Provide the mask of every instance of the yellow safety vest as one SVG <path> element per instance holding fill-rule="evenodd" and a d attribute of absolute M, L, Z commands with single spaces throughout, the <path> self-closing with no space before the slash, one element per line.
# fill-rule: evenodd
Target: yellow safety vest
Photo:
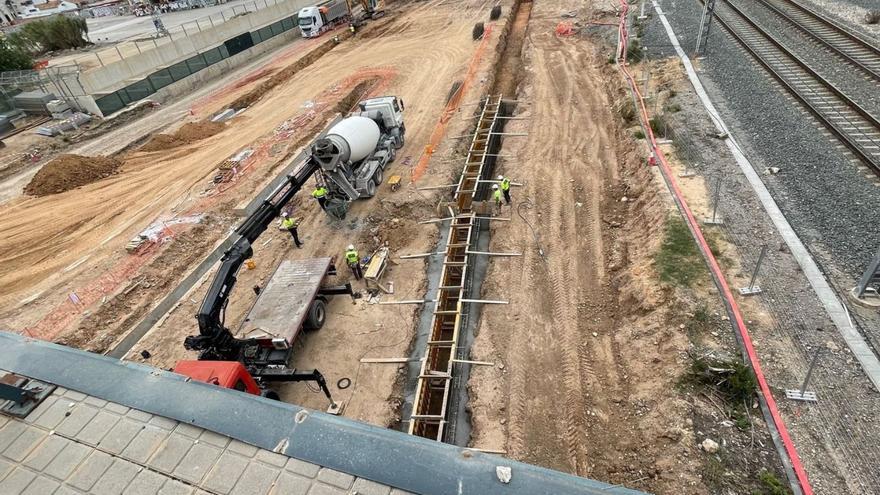
<path fill-rule="evenodd" d="M 358 251 L 354 250 L 350 250 L 345 253 L 346 258 L 349 263 L 355 263 L 359 261 Z"/>
<path fill-rule="evenodd" d="M 494 192 L 493 196 L 496 201 L 500 202 L 502 197 L 501 194 L 502 194 L 500 189 L 495 189 Z"/>
<path fill-rule="evenodd" d="M 312 192 L 312 196 L 317 199 L 317 198 L 321 198 L 325 196 L 326 195 L 328 191 L 326 188 L 322 187 L 321 188 L 317 188 Z"/>
<path fill-rule="evenodd" d="M 297 223 L 295 219 L 291 218 L 286 218 L 282 220 L 282 228 L 288 230 L 292 228 L 297 227 Z"/>
<path fill-rule="evenodd" d="M 501 189 L 505 191 L 509 190 L 510 186 L 510 182 L 509 178 L 505 177 L 504 177 L 501 182 Z"/>

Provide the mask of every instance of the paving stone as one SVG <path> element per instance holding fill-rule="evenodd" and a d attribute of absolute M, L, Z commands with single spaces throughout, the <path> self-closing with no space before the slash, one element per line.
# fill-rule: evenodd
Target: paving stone
<path fill-rule="evenodd" d="M 127 488 L 125 493 L 135 495 L 153 495 L 157 494 L 167 479 L 167 478 L 155 472 L 145 469 L 139 472 Z"/>
<path fill-rule="evenodd" d="M 65 436 L 74 437 L 97 415 L 99 409 L 80 403 L 69 409 L 69 414 L 55 429 L 56 432 Z"/>
<path fill-rule="evenodd" d="M 199 438 L 200 441 L 216 446 L 222 449 L 226 448 L 230 441 L 230 438 L 208 430 L 204 430 L 202 434 Z"/>
<path fill-rule="evenodd" d="M 189 451 L 174 471 L 174 475 L 184 480 L 197 484 L 205 475 L 221 454 L 221 450 L 215 447 L 202 443 L 194 445 Z"/>
<path fill-rule="evenodd" d="M 64 396 L 67 397 L 72 400 L 80 402 L 85 400 L 87 396 L 84 394 L 71 390 L 66 390 Z"/>
<path fill-rule="evenodd" d="M 130 462 L 117 458 L 106 472 L 101 477 L 89 493 L 96 495 L 120 495 L 127 492 L 126 488 L 135 477 L 144 468 Z M 132 494 L 138 492 L 128 492 Z"/>
<path fill-rule="evenodd" d="M 361 478 L 356 478 L 351 490 L 359 495 L 389 495 L 391 490 L 390 487 L 368 480 Z"/>
<path fill-rule="evenodd" d="M 277 467 L 284 467 L 289 459 L 288 457 L 277 453 L 266 450 L 259 450 L 256 455 L 255 459 Z"/>
<path fill-rule="evenodd" d="M 25 423 L 18 421 L 14 421 L 6 424 L 0 431 L 0 452 L 5 451 L 28 427 Z"/>
<path fill-rule="evenodd" d="M 148 462 L 148 465 L 160 471 L 170 474 L 193 446 L 193 440 L 180 434 L 172 433 L 159 448 Z"/>
<path fill-rule="evenodd" d="M 283 472 L 279 477 L 271 491 L 271 495 L 306 495 L 312 483 L 311 479 L 306 478 L 287 472 Z"/>
<path fill-rule="evenodd" d="M 126 406 L 116 403 L 110 402 L 104 406 L 105 410 L 121 415 L 125 415 L 129 412 L 130 408 Z"/>
<path fill-rule="evenodd" d="M 102 449 L 114 454 L 119 454 L 124 450 L 140 431 L 144 429 L 144 425 L 127 418 L 122 418 L 112 428 L 101 441 L 100 445 Z"/>
<path fill-rule="evenodd" d="M 349 495 L 347 490 L 332 486 L 319 483 L 316 483 L 312 485 L 311 489 L 308 493 L 308 495 Z"/>
<path fill-rule="evenodd" d="M 0 481 L 13 469 L 14 465 L 6 460 L 0 459 Z"/>
<path fill-rule="evenodd" d="M 289 458 L 285 468 L 286 470 L 305 476 L 309 478 L 314 478 L 318 473 L 321 467 L 321 466 L 297 459 Z"/>
<path fill-rule="evenodd" d="M 323 482 L 340 488 L 347 489 L 353 484 L 354 477 L 348 474 L 337 471 L 327 468 L 322 468 L 318 474 L 317 479 Z"/>
<path fill-rule="evenodd" d="M 269 467 L 262 464 L 251 462 L 247 467 L 242 475 L 239 479 L 231 493 L 233 495 L 258 495 L 267 494 L 281 470 Z"/>
<path fill-rule="evenodd" d="M 173 430 L 178 425 L 177 421 L 159 416 L 154 416 L 150 419 L 149 423 L 154 426 L 164 429 L 169 430 Z"/>
<path fill-rule="evenodd" d="M 156 451 L 168 435 L 168 432 L 155 427 L 145 426 L 135 437 L 122 452 L 122 456 L 139 463 L 145 463 Z"/>
<path fill-rule="evenodd" d="M 27 456 L 33 450 L 46 438 L 47 434 L 44 430 L 35 427 L 29 426 L 3 451 L 5 457 L 19 463 L 24 460 Z"/>
<path fill-rule="evenodd" d="M 0 482 L 0 493 L 7 494 L 19 494 L 36 478 L 35 474 L 29 471 L 19 467 L 17 467 L 16 469 Z"/>
<path fill-rule="evenodd" d="M 248 465 L 248 459 L 244 457 L 227 451 L 222 454 L 202 484 L 204 488 L 223 494 L 228 494 L 232 489 Z"/>
<path fill-rule="evenodd" d="M 112 413 L 101 410 L 97 412 L 96 416 L 75 436 L 81 442 L 96 446 L 100 444 L 103 438 L 115 425 L 119 421 L 120 417 Z"/>
<path fill-rule="evenodd" d="M 59 400 L 55 395 L 51 395 L 46 398 L 32 411 L 28 414 L 24 421 L 29 423 L 33 423 L 53 405 Z M 0 420 L 4 423 L 8 421 L 8 417 L 4 416 L 0 416 Z"/>
<path fill-rule="evenodd" d="M 253 457 L 260 450 L 256 447 L 237 440 L 233 439 L 229 445 L 227 449 L 231 451 L 245 456 L 246 457 Z"/>
<path fill-rule="evenodd" d="M 72 442 L 62 437 L 55 435 L 50 435 L 47 439 L 38 446 L 24 461 L 24 465 L 37 471 L 41 471 L 46 468 L 53 459 L 67 446 Z"/>
<path fill-rule="evenodd" d="M 139 410 L 134 409 L 130 409 L 127 415 L 131 419 L 145 423 L 149 422 L 153 417 L 153 415 Z"/>
<path fill-rule="evenodd" d="M 77 491 L 65 485 L 61 485 L 52 495 L 81 495 L 82 492 Z"/>
<path fill-rule="evenodd" d="M 180 482 L 170 479 L 162 486 L 159 492 L 160 495 L 189 495 L 193 492 L 193 488 Z"/>
<path fill-rule="evenodd" d="M 50 407 L 34 421 L 35 425 L 51 430 L 55 429 L 65 418 L 67 413 L 72 410 L 69 404 L 77 404 L 64 397 L 61 397 L 54 401 Z"/>
<path fill-rule="evenodd" d="M 175 429 L 175 432 L 190 437 L 194 439 L 199 438 L 202 433 L 205 430 L 196 426 L 185 423 L 179 423 Z M 160 418 L 163 419 L 168 419 L 166 418 Z"/>
<path fill-rule="evenodd" d="M 48 477 L 42 476 L 37 476 L 20 495 L 45 495 L 52 494 L 60 485 L 60 483 Z"/>
<path fill-rule="evenodd" d="M 65 480 L 73 473 L 78 465 L 86 458 L 90 451 L 88 447 L 70 441 L 67 446 L 55 457 L 43 471 L 43 472 L 60 480 Z"/>
<path fill-rule="evenodd" d="M 4 415 L 0 415 L 0 428 L 1 428 L 7 424 L 10 420 L 10 418 Z"/>
<path fill-rule="evenodd" d="M 87 404 L 92 405 L 99 408 L 104 408 L 108 403 L 108 401 L 95 397 L 89 396 L 83 401 Z"/>
<path fill-rule="evenodd" d="M 74 487 L 88 492 L 92 487 L 108 469 L 113 462 L 113 457 L 99 451 L 92 451 L 91 455 L 81 464 L 67 481 L 67 483 Z"/>

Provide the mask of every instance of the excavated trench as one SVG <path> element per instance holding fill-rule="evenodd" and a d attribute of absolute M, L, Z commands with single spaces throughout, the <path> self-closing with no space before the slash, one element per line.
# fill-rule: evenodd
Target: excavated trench
<path fill-rule="evenodd" d="M 513 101 L 519 84 L 522 61 L 522 51 L 532 7 L 532 1 L 516 1 L 507 17 L 513 21 L 508 22 L 501 33 L 497 50 L 500 54 L 490 78 L 488 95 L 503 95 Z M 470 441 L 471 431 L 469 401 L 467 386 L 470 374 L 470 363 L 456 363 L 447 413 L 447 425 L 444 436 L 444 442 L 466 447 Z M 429 305 L 421 313 L 408 367 L 408 376 L 404 391 L 404 403 L 402 407 L 402 417 L 407 418 L 412 414 L 421 362 L 431 330 L 434 305 Z M 456 359 L 469 360 L 470 349 L 474 339 L 474 332 L 480 317 L 480 308 L 478 304 L 470 304 L 470 308 L 462 315 L 460 344 L 456 352 Z M 465 284 L 469 297 L 476 297 L 479 293 L 488 268 L 488 258 L 472 255 L 473 263 Z M 431 257 L 427 265 L 428 289 L 424 299 L 429 300 L 436 298 L 443 261 L 440 257 Z M 487 251 L 489 242 L 489 221 L 477 220 L 472 249 L 476 251 Z M 490 184 L 483 183 L 478 186 L 474 201 L 487 201 L 491 193 Z M 491 179 L 494 175 L 496 157 L 488 157 L 485 161 L 482 179 Z M 437 250 L 442 251 L 446 243 L 448 224 L 440 228 Z M 492 154 L 498 154 L 503 145 L 502 138 L 491 141 L 487 151 Z M 499 115 L 511 115 L 515 109 L 515 102 L 511 101 L 503 105 Z M 464 159 L 467 154 L 467 144 L 462 142 L 458 155 Z M 399 427 L 406 432 L 409 425 L 404 422 Z M 496 131 L 503 132 L 503 119 Z"/>

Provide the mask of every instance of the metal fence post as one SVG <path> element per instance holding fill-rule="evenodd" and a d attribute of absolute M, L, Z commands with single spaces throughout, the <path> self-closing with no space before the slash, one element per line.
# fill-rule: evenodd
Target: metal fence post
<path fill-rule="evenodd" d="M 713 195 L 712 208 L 712 213 L 711 217 L 704 219 L 703 223 L 707 225 L 723 225 L 723 219 L 717 216 L 717 208 L 720 202 L 720 194 L 722 185 L 723 177 L 719 177 L 716 181 Z"/>
<path fill-rule="evenodd" d="M 749 283 L 748 287 L 744 287 L 739 289 L 740 294 L 745 296 L 758 294 L 762 292 L 762 289 L 758 286 L 754 284 L 767 251 L 767 244 L 763 245 L 756 264 Z"/>
<path fill-rule="evenodd" d="M 822 348 L 817 348 L 815 352 L 808 368 L 807 373 L 800 389 L 785 389 L 787 399 L 811 402 L 817 402 L 818 400 L 815 392 L 807 392 L 807 388 L 821 352 Z"/>

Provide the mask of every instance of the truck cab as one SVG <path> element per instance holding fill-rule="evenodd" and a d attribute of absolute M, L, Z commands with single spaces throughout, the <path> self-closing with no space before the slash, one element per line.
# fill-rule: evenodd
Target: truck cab
<path fill-rule="evenodd" d="M 303 37 L 310 38 L 319 36 L 324 30 L 325 22 L 319 7 L 315 6 L 309 6 L 301 9 L 298 14 L 298 24 Z"/>
<path fill-rule="evenodd" d="M 404 145 L 405 135 L 405 130 L 403 114 L 405 108 L 403 100 L 396 96 L 384 96 L 362 100 L 358 105 L 360 111 L 359 115 L 371 118 L 383 127 L 382 132 L 393 131 L 389 133 L 394 135 L 396 139 L 395 148 L 399 149 Z"/>

